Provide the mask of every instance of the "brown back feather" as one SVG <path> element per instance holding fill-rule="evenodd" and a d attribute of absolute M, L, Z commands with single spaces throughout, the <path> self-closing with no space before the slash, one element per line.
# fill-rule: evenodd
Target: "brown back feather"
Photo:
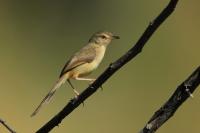
<path fill-rule="evenodd" d="M 70 71 L 77 67 L 86 63 L 89 63 L 93 61 L 94 60 L 96 56 L 95 47 L 91 47 L 92 43 L 91 45 L 87 45 L 80 50 L 79 52 L 75 53 L 65 65 L 61 72 L 60 77 L 62 77 L 65 73 Z"/>

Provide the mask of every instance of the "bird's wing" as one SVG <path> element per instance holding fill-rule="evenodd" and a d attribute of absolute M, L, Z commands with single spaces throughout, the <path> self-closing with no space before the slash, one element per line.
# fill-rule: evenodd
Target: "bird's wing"
<path fill-rule="evenodd" d="M 92 45 L 88 45 L 84 47 L 83 47 L 79 52 L 75 53 L 75 55 L 70 58 L 70 59 L 65 65 L 61 72 L 60 77 L 62 77 L 65 73 L 70 71 L 77 67 L 86 63 L 89 63 L 93 61 L 96 56 L 95 48 L 93 47 L 90 46 Z"/>

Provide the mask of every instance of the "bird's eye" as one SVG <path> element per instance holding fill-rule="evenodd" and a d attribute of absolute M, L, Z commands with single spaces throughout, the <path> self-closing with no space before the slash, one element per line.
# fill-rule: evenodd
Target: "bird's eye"
<path fill-rule="evenodd" d="M 105 39 L 108 38 L 104 35 L 102 35 L 101 38 Z"/>

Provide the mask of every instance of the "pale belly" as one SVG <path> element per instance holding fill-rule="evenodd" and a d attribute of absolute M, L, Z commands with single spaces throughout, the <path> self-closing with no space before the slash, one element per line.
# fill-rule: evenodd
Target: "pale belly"
<path fill-rule="evenodd" d="M 88 75 L 98 67 L 102 60 L 104 56 L 105 52 L 105 47 L 103 46 L 99 48 L 95 51 L 98 53 L 95 59 L 90 63 L 86 63 L 72 70 L 73 72 L 72 71 L 73 75 L 71 76 L 72 78 L 79 77 L 83 77 Z M 102 52 L 99 52 L 100 51 Z"/>

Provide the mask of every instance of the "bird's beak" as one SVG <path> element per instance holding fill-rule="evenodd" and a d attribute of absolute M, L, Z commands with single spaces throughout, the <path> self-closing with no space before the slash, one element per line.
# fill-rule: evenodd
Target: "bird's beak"
<path fill-rule="evenodd" d="M 120 39 L 120 37 L 115 35 L 113 35 L 112 38 L 115 39 Z"/>

